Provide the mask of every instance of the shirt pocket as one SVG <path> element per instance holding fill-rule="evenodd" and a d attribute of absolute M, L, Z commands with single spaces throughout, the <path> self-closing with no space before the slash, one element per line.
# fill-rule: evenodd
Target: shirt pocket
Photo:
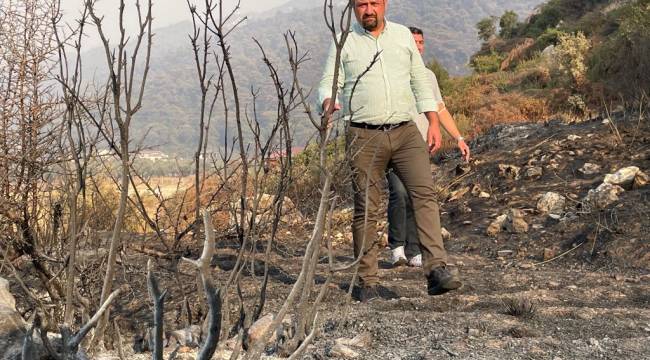
<path fill-rule="evenodd" d="M 341 62 L 343 63 L 345 74 L 345 85 L 343 91 L 343 109 L 345 114 L 357 113 L 357 114 L 368 106 L 368 89 L 366 88 L 369 74 L 365 74 L 359 79 L 369 65 L 369 62 L 359 57 L 349 57 Z"/>
<path fill-rule="evenodd" d="M 350 57 L 344 60 L 343 59 L 343 64 L 346 76 L 346 82 L 355 81 L 363 71 L 363 67 L 362 60 L 358 58 L 352 58 Z"/>

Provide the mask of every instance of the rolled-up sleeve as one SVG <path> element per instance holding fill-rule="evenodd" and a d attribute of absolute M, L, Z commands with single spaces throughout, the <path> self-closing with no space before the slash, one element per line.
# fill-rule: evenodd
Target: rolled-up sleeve
<path fill-rule="evenodd" d="M 416 102 L 416 106 L 418 113 L 438 111 L 438 102 L 435 97 L 433 88 L 434 84 L 432 83 L 429 71 L 425 66 L 421 56 L 418 51 L 414 40 L 411 35 L 409 48 L 411 52 L 411 86 Z"/>
<path fill-rule="evenodd" d="M 318 93 L 318 101 L 317 108 L 319 112 L 323 112 L 322 105 L 324 100 L 332 97 L 332 88 L 334 80 L 334 76 L 336 60 L 336 54 L 337 50 L 334 42 L 331 43 L 322 77 L 319 84 Z M 344 69 L 341 62 L 339 62 L 339 73 L 337 77 L 337 87 L 339 91 L 343 88 L 345 76 Z M 338 96 L 337 101 L 338 103 Z"/>
<path fill-rule="evenodd" d="M 444 103 L 439 85 L 437 78 L 434 72 L 429 69 L 427 69 L 429 73 L 429 75 L 433 84 L 434 101 L 438 104 L 438 109 L 435 111 L 440 111 L 442 106 L 440 105 L 443 104 L 444 106 Z"/>

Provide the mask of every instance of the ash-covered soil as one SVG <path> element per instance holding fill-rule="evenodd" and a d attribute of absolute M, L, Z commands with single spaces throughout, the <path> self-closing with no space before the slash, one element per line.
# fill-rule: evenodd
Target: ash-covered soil
<path fill-rule="evenodd" d="M 385 297 L 368 303 L 359 303 L 347 297 L 351 273 L 337 273 L 319 310 L 319 332 L 302 357 L 306 359 L 350 358 L 370 359 L 650 359 L 650 186 L 626 184 L 617 199 L 600 210 L 584 200 L 589 191 L 601 185 L 606 175 L 631 165 L 650 173 L 650 123 L 646 120 L 620 117 L 605 125 L 602 119 L 567 125 L 556 123 L 501 126 L 473 142 L 474 160 L 468 166 L 453 156 L 432 167 L 439 188 L 443 224 L 452 236 L 445 241 L 453 264 L 464 281 L 463 289 L 436 297 L 427 296 L 425 278 L 419 269 L 404 267 L 395 269 L 390 266 L 388 250 L 382 254 L 380 274 Z M 124 331 L 125 344 L 152 323 L 151 307 L 145 284 L 144 264 L 147 257 L 127 250 L 121 260 L 120 283 L 130 283 L 130 292 L 121 298 L 113 312 Z M 311 224 L 281 230 L 283 237 L 272 255 L 266 314 L 277 310 L 287 296 L 299 272 Z M 170 293 L 165 319 L 169 329 L 183 327 L 182 292 L 189 296 L 195 323 L 207 311 L 201 290 L 197 291 L 196 271 L 182 262 L 176 279 L 167 260 L 158 260 L 156 273 Z M 215 281 L 224 282 L 237 254 L 235 249 L 222 242 L 213 261 Z M 342 221 L 333 233 L 341 233 L 333 250 L 339 263 L 352 261 L 349 221 Z M 564 196 L 566 203 L 557 215 L 539 211 L 538 200 L 549 191 Z M 248 308 L 254 300 L 263 265 L 260 261 L 253 277 L 250 272 L 243 277 L 242 290 Z M 501 215 L 512 213 L 517 209 L 519 229 L 506 224 L 488 235 L 488 228 Z M 366 340 L 347 347 L 344 355 L 336 343 L 360 335 Z M 323 257 L 316 280 L 318 290 L 323 283 L 327 260 Z M 197 350 L 183 348 L 176 358 L 193 359 Z M 238 317 L 238 304 L 235 297 L 231 303 L 231 322 Z M 149 358 L 151 354 L 135 354 L 129 347 L 126 352 L 128 358 Z M 587 162 L 601 169 L 587 175 L 582 172 Z M 197 258 L 201 251 L 198 244 L 184 255 Z M 118 358 L 114 351 L 96 356 L 103 359 Z M 227 349 L 219 353 L 220 358 L 230 358 Z M 339 218 L 350 212 L 342 209 Z"/>

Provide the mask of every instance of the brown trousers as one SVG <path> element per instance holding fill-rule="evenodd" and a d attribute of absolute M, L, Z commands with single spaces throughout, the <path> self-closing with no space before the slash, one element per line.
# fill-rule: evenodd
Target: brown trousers
<path fill-rule="evenodd" d="M 387 213 L 381 206 L 382 197 L 385 193 L 385 171 L 390 164 L 409 192 L 412 200 L 420 241 L 421 252 L 423 257 L 423 269 L 426 275 L 435 267 L 446 265 L 447 257 L 442 240 L 438 205 L 434 197 L 434 186 L 427 147 L 415 123 L 410 123 L 388 131 L 350 127 L 347 136 L 347 145 L 350 152 L 353 177 L 354 201 L 353 230 L 354 252 L 356 257 L 363 253 L 359 267 L 359 275 L 363 285 L 376 285 L 379 281 L 378 274 L 378 255 L 381 249 L 377 229 L 377 222 Z"/>

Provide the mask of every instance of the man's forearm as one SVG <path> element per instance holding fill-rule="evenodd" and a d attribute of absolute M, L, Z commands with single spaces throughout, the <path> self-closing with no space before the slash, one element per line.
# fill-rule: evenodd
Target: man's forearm
<path fill-rule="evenodd" d="M 439 126 L 440 124 L 440 119 L 438 113 L 434 111 L 429 111 L 431 112 L 426 112 L 424 113 L 429 123 L 429 126 Z"/>
<path fill-rule="evenodd" d="M 443 126 L 450 136 L 457 140 L 462 136 L 456 125 L 455 121 L 449 112 L 446 108 L 442 108 L 437 114 L 437 118 L 439 119 L 439 123 Z"/>

